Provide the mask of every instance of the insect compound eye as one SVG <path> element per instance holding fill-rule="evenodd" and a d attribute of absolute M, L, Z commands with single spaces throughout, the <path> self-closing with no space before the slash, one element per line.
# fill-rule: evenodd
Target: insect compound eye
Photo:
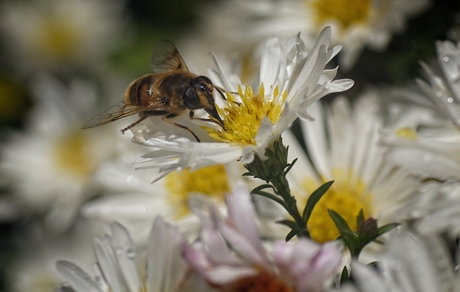
<path fill-rule="evenodd" d="M 194 87 L 190 86 L 185 92 L 183 96 L 183 102 L 185 107 L 191 110 L 194 110 L 202 108 L 201 103 L 200 105 L 200 100 L 198 96 Z"/>

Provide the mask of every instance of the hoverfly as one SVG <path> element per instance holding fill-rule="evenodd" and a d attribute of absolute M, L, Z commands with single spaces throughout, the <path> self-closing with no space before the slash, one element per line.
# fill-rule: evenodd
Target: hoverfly
<path fill-rule="evenodd" d="M 139 114 L 139 119 L 120 131 L 123 133 L 150 116 L 162 116 L 162 120 L 189 131 L 199 143 L 199 138 L 186 126 L 176 123 L 172 119 L 182 114 L 185 110 L 189 110 L 190 119 L 212 122 L 224 127 L 223 122 L 216 109 L 214 95 L 214 89 L 225 99 L 224 90 L 213 85 L 212 81 L 207 76 L 199 76 L 190 72 L 174 44 L 169 41 L 164 40 L 155 47 L 151 60 L 151 67 L 154 74 L 148 74 L 135 80 L 128 86 L 124 98 L 84 124 L 83 129 L 101 126 L 132 115 Z M 207 119 L 194 117 L 194 110 L 204 109 L 211 118 Z"/>

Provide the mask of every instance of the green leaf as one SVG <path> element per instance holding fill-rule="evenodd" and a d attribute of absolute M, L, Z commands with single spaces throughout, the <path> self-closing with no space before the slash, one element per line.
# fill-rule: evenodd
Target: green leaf
<path fill-rule="evenodd" d="M 282 224 L 287 226 L 292 229 L 298 228 L 297 224 L 293 221 L 287 220 L 278 220 L 280 221 L 276 221 L 276 223 Z"/>
<path fill-rule="evenodd" d="M 349 227 L 345 220 L 336 212 L 328 208 L 328 212 L 335 224 L 339 231 L 344 242 L 349 249 L 352 256 L 356 256 L 358 255 L 360 250 L 355 236 L 355 232 L 352 231 Z"/>
<path fill-rule="evenodd" d="M 263 184 L 257 187 L 252 190 L 252 193 L 256 193 L 255 192 L 269 188 L 273 189 L 275 188 L 271 185 L 267 184 Z"/>
<path fill-rule="evenodd" d="M 284 176 L 286 176 L 288 172 L 289 172 L 296 162 L 297 162 L 298 158 L 295 159 L 289 164 L 284 173 Z"/>
<path fill-rule="evenodd" d="M 341 274 L 340 280 L 340 284 L 341 286 L 344 282 L 349 281 L 349 274 L 348 270 L 346 266 L 344 266 L 344 267 Z"/>
<path fill-rule="evenodd" d="M 365 219 L 364 218 L 364 214 L 363 209 L 360 209 L 359 213 L 357 217 L 357 226 L 358 230 L 360 229 Z"/>
<path fill-rule="evenodd" d="M 376 230 L 378 230 L 378 236 L 379 236 L 390 231 L 400 225 L 399 223 L 391 223 L 380 227 Z"/>
<path fill-rule="evenodd" d="M 322 197 L 327 191 L 333 183 L 335 181 L 329 181 L 321 186 L 312 193 L 308 199 L 305 208 L 304 208 L 302 217 L 305 222 L 308 223 L 308 221 L 314 208 L 319 201 Z"/>
<path fill-rule="evenodd" d="M 286 243 L 287 242 L 291 239 L 296 235 L 298 234 L 300 230 L 298 229 L 292 229 L 287 235 L 285 239 Z"/>
<path fill-rule="evenodd" d="M 252 194 L 259 195 L 270 199 L 276 202 L 281 205 L 288 211 L 289 211 L 287 204 L 281 199 L 275 195 L 260 190 L 256 192 L 252 192 Z"/>

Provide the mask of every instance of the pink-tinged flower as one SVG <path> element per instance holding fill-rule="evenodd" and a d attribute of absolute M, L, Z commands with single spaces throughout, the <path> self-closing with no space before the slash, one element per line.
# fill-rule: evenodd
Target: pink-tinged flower
<path fill-rule="evenodd" d="M 321 245 L 305 238 L 300 239 L 294 243 L 276 242 L 271 253 L 265 248 L 257 230 L 255 218 L 255 213 L 248 190 L 244 187 L 238 187 L 227 200 L 229 218 L 219 219 L 216 213 L 212 208 L 210 217 L 199 214 L 204 226 L 201 236 L 201 241 L 193 245 L 183 243 L 183 252 L 190 265 L 209 283 L 223 291 L 325 291 L 330 285 L 341 264 L 341 244 L 337 242 L 332 242 Z"/>

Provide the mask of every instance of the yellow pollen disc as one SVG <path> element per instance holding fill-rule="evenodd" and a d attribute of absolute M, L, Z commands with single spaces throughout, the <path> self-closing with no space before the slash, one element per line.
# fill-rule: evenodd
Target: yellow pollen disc
<path fill-rule="evenodd" d="M 54 16 L 49 16 L 49 18 L 41 24 L 40 30 L 36 37 L 36 48 L 39 53 L 50 58 L 62 60 L 68 60 L 73 58 L 78 48 L 82 38 L 81 33 L 77 28 L 70 24 L 64 19 L 59 19 Z"/>
<path fill-rule="evenodd" d="M 357 231 L 357 216 L 362 208 L 366 219 L 370 217 L 372 213 L 371 204 L 372 196 L 368 191 L 363 181 L 354 177 L 350 174 L 346 175 L 343 171 L 334 169 L 332 179 L 334 182 L 329 190 L 327 191 L 316 205 L 309 220 L 307 228 L 310 232 L 311 238 L 317 242 L 322 243 L 337 239 L 340 234 L 335 224 L 328 213 L 328 209 L 335 211 L 344 219 L 352 230 Z M 320 186 L 314 180 L 305 180 L 304 187 L 310 194 Z M 299 199 L 299 203 L 302 209 L 305 205 L 306 201 L 302 202 Z M 326 182 L 324 179 L 322 183 Z"/>
<path fill-rule="evenodd" d="M 400 128 L 396 130 L 396 135 L 399 137 L 409 140 L 413 140 L 413 141 L 417 139 L 417 134 L 413 129 L 409 128 Z"/>
<path fill-rule="evenodd" d="M 239 145 L 256 145 L 255 138 L 263 119 L 266 115 L 273 124 L 278 121 L 282 113 L 283 104 L 287 97 L 287 92 L 280 94 L 278 87 L 275 87 L 272 97 L 268 100 L 264 95 L 264 87 L 262 83 L 258 93 L 254 93 L 250 86 L 246 86 L 244 90 L 238 86 L 238 92 L 241 100 L 236 100 L 231 93 L 227 92 L 227 105 L 223 108 L 217 108 L 218 112 L 222 119 L 224 124 L 225 130 L 204 127 L 211 137 L 222 142 Z"/>
<path fill-rule="evenodd" d="M 63 137 L 57 144 L 56 147 L 55 156 L 58 167 L 64 171 L 82 179 L 87 179 L 94 169 L 94 164 L 89 156 L 88 142 L 86 137 L 79 131 Z"/>
<path fill-rule="evenodd" d="M 311 7 L 314 12 L 314 20 L 317 25 L 321 27 L 323 26 L 325 22 L 334 21 L 340 24 L 342 29 L 347 29 L 353 25 L 365 23 L 368 20 L 372 13 L 371 0 L 313 0 L 311 3 Z"/>
<path fill-rule="evenodd" d="M 214 199 L 223 200 L 226 194 L 230 191 L 226 169 L 224 165 L 216 165 L 199 169 L 195 171 L 191 172 L 187 169 L 176 173 L 172 173 L 165 177 L 165 185 L 169 192 L 169 202 L 173 205 L 177 206 L 176 218 L 178 219 L 190 213 L 188 205 L 188 198 L 191 193 L 198 193 Z"/>

